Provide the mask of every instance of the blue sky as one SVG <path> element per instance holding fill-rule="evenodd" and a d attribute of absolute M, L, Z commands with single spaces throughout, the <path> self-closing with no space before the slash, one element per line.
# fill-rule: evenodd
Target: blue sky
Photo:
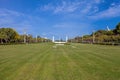
<path fill-rule="evenodd" d="M 106 26 L 109 26 L 110 29 L 114 29 L 117 23 L 120 22 L 120 0 L 0 0 L 0 27 L 10 27 L 15 29 L 21 34 L 23 34 L 23 32 L 25 29 L 28 34 L 32 34 L 33 36 L 38 35 L 45 37 L 52 38 L 53 34 L 56 38 L 61 37 L 65 37 L 66 35 L 70 37 L 70 38 L 76 36 L 81 36 L 86 34 L 90 34 L 93 32 L 91 31 L 96 31 L 100 29 L 106 29 Z"/>

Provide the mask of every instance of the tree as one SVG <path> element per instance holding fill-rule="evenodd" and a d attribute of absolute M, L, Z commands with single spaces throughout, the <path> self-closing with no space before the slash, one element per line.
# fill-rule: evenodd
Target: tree
<path fill-rule="evenodd" d="M 19 35 L 14 29 L 10 28 L 0 28 L 0 35 L 1 43 L 6 42 L 6 43 L 8 42 L 11 43 L 9 42 L 14 42 L 18 41 L 19 37 L 20 39 Z"/>
<path fill-rule="evenodd" d="M 113 33 L 114 35 L 113 30 L 109 30 L 111 31 L 107 31 L 106 35 L 113 35 Z"/>
<path fill-rule="evenodd" d="M 120 34 L 120 21 L 116 27 L 116 29 L 114 29 L 114 33 L 116 34 Z"/>
<path fill-rule="evenodd" d="M 33 36 L 30 34 L 29 34 L 25 37 L 27 38 L 27 42 L 30 43 L 32 42 Z"/>
<path fill-rule="evenodd" d="M 2 44 L 7 38 L 7 34 L 6 36 L 5 29 L 4 28 L 0 28 L 0 40 Z"/>
<path fill-rule="evenodd" d="M 99 36 L 108 34 L 107 33 L 107 31 L 103 30 L 99 30 L 94 33 L 96 37 L 97 36 L 98 37 Z"/>

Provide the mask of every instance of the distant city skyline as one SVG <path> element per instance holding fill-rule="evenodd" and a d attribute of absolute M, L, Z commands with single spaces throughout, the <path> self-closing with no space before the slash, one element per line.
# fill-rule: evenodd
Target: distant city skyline
<path fill-rule="evenodd" d="M 7 27 L 14 28 L 19 34 L 23 34 L 25 29 L 27 34 L 31 34 L 35 37 L 37 35 L 48 38 L 52 39 L 53 36 L 58 39 L 59 37 L 64 39 L 66 35 L 70 38 L 77 36 L 83 36 L 81 35 L 91 34 L 93 30 L 96 31 L 100 29 L 102 30 L 106 30 L 109 28 L 110 30 L 115 28 L 115 27 L 120 21 L 120 0 L 0 0 L 0 28 L 3 27 Z"/>

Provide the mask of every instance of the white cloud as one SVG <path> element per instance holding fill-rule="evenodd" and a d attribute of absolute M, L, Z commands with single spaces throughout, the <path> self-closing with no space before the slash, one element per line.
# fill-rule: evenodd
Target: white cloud
<path fill-rule="evenodd" d="M 72 30 L 77 29 L 82 29 L 90 27 L 92 25 L 88 22 L 83 22 L 79 23 L 75 22 L 63 22 L 61 23 L 60 23 L 53 25 L 53 28 L 60 29 L 67 29 L 65 30 L 70 29 Z"/>
<path fill-rule="evenodd" d="M 63 13 L 68 12 L 73 12 L 77 10 L 79 8 L 80 2 L 67 2 L 63 1 L 61 5 L 59 5 L 56 7 L 55 8 L 54 13 L 59 13 L 59 12 Z"/>
<path fill-rule="evenodd" d="M 62 22 L 64 23 L 60 22 L 62 23 L 57 23 L 54 25 L 53 26 L 54 31 L 52 32 L 56 34 L 56 33 L 60 33 L 61 35 L 61 33 L 67 35 L 65 34 L 72 35 L 76 35 L 76 36 L 84 34 L 89 34 L 93 29 L 94 31 L 94 28 L 92 24 L 88 22 L 83 22 L 79 23 L 75 22 Z M 63 32 L 64 32 L 65 33 L 63 33 Z"/>
<path fill-rule="evenodd" d="M 6 9 L 0 9 L 0 16 L 21 16 L 22 15 L 23 16 L 25 14 L 21 13 L 14 11 Z"/>
<path fill-rule="evenodd" d="M 112 2 L 111 6 L 115 6 L 117 4 L 113 3 Z"/>
<path fill-rule="evenodd" d="M 92 6 L 88 4 L 86 7 L 81 10 L 81 14 L 82 13 L 84 14 L 89 13 L 90 9 L 91 11 Z"/>
<path fill-rule="evenodd" d="M 0 27 L 10 27 L 15 29 L 20 32 L 24 31 L 21 29 L 30 29 L 30 27 L 32 27 L 30 23 L 27 19 L 28 17 L 26 19 L 26 15 L 22 13 L 16 11 L 5 9 L 0 9 Z"/>
<path fill-rule="evenodd" d="M 45 11 L 49 10 L 53 10 L 54 8 L 55 7 L 50 4 L 46 4 L 48 5 L 45 5 L 41 7 L 40 8 L 41 10 Z M 38 9 L 39 9 L 39 8 L 38 8 Z"/>
<path fill-rule="evenodd" d="M 101 12 L 95 14 L 89 17 L 95 19 L 108 18 L 116 17 L 120 16 L 120 12 L 119 8 L 120 10 L 120 5 L 115 6 L 111 7 L 110 8 Z"/>
<path fill-rule="evenodd" d="M 62 2 L 56 5 L 50 4 L 50 3 L 39 8 L 44 11 L 48 11 L 51 10 L 54 14 L 61 13 L 66 13 L 73 12 L 79 8 L 80 2 L 70 2 L 62 1 Z"/>
<path fill-rule="evenodd" d="M 104 0 L 94 0 L 94 2 L 98 4 L 103 3 L 104 3 Z"/>
<path fill-rule="evenodd" d="M 89 0 L 79 1 L 80 0 L 76 0 L 74 1 L 62 1 L 58 3 L 54 4 L 50 3 L 39 8 L 42 9 L 40 10 L 46 11 L 50 10 L 51 11 L 55 14 L 66 13 L 73 13 L 77 12 L 81 14 L 85 14 L 90 13 L 94 11 L 94 9 L 93 11 L 94 7 L 98 7 L 96 6 L 104 1 L 102 0 L 91 0 L 93 1 Z M 98 10 L 100 9 L 95 8 Z"/>

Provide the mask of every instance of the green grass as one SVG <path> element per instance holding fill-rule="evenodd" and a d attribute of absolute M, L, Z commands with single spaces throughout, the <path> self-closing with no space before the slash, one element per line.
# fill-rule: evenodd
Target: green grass
<path fill-rule="evenodd" d="M 120 80 L 120 47 L 111 46 L 93 45 L 79 44 L 75 44 L 60 46 L 60 45 L 55 48 L 53 44 L 29 44 L 25 45 L 4 45 L 0 46 L 0 80 Z"/>

